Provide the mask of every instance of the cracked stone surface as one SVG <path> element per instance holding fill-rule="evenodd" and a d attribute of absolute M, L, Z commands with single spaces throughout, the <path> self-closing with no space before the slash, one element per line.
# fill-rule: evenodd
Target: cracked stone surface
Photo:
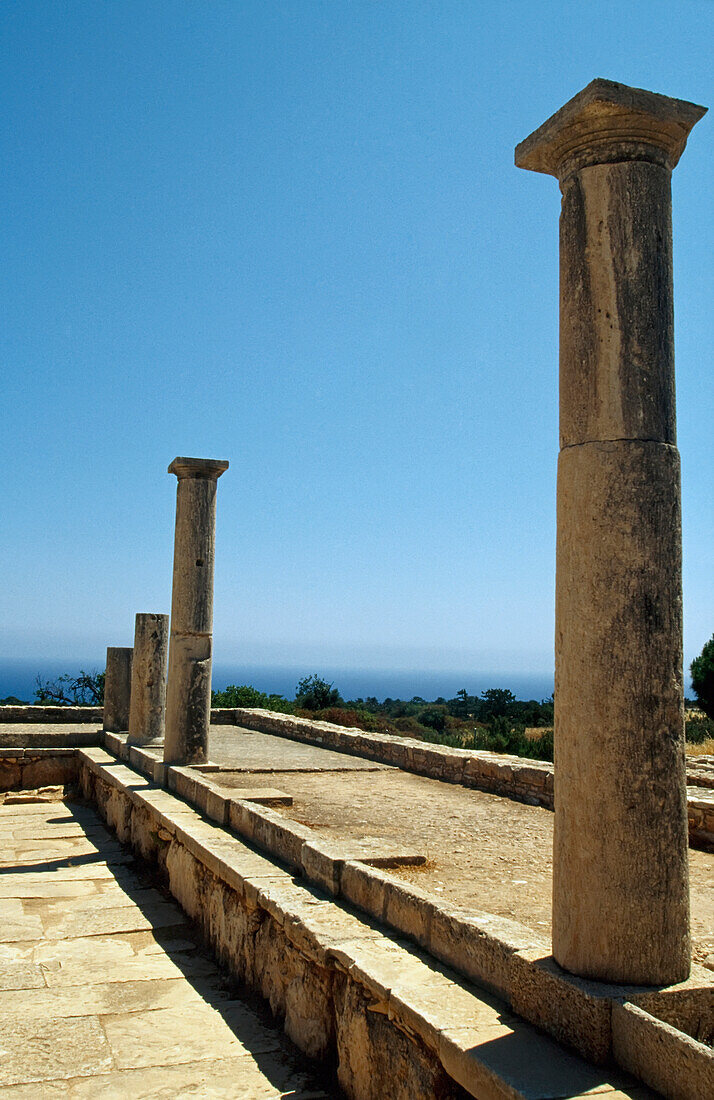
<path fill-rule="evenodd" d="M 0 869 L 0 1097 L 27 1098 L 162 1098 L 184 1096 L 254 1100 L 324 1100 L 340 1096 L 272 1022 L 257 1002 L 228 988 L 212 960 L 202 952 L 183 912 L 151 885 L 90 809 L 80 804 L 55 803 L 0 806 L 2 862 Z"/>

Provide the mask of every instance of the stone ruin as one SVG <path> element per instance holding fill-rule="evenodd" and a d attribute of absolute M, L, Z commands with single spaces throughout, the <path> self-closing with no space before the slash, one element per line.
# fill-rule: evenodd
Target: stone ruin
<path fill-rule="evenodd" d="M 146 777 L 162 793 L 166 787 L 214 823 L 277 857 L 336 903 L 342 898 L 497 996 L 515 1013 L 594 1065 L 614 1065 L 634 1076 L 627 1085 L 600 1084 L 595 1091 L 635 1097 L 639 1080 L 667 1096 L 695 1100 L 714 1094 L 714 1001 L 710 972 L 691 973 L 688 860 L 688 810 L 683 718 L 680 481 L 676 441 L 670 179 L 692 129 L 706 108 L 598 78 L 516 147 L 516 166 L 557 176 L 562 194 L 560 229 L 560 446 L 557 493 L 555 769 L 539 765 L 488 760 L 493 754 L 463 752 L 255 711 L 234 712 L 226 721 L 394 764 L 412 771 L 549 805 L 555 810 L 552 955 L 475 920 L 448 920 L 437 906 L 400 887 L 369 865 L 364 854 L 337 853 L 250 799 L 232 799 L 212 779 L 208 751 L 217 480 L 228 462 L 177 457 L 168 469 L 178 477 L 170 639 L 167 615 L 137 615 L 134 648 L 108 648 L 103 746 L 75 764 L 83 789 L 123 838 L 167 869 L 172 892 L 203 929 L 215 952 L 246 981 L 257 965 L 249 956 L 236 963 L 235 930 L 251 911 L 246 876 L 200 834 L 182 835 L 165 804 L 108 768 L 105 749 Z M 435 1096 L 437 1078 L 444 1096 L 571 1096 L 572 1082 L 556 1094 L 540 1083 L 546 1055 L 536 1045 L 518 1074 L 507 1058 L 490 1062 L 473 1030 L 459 1047 L 447 985 L 426 1016 L 364 977 L 384 1031 L 349 1057 L 367 1059 L 366 1067 L 339 1071 L 342 1087 L 355 1098 Z M 254 983 L 285 1018 L 288 1033 L 311 1055 L 325 1058 L 345 1005 L 325 1007 L 328 948 L 317 946 L 308 918 L 291 916 L 289 901 L 264 903 L 289 970 L 300 954 L 302 991 L 297 1017 L 276 988 Z M 404 1034 L 418 1037 L 442 1076 L 413 1076 L 384 1052 L 404 1050 Z M 344 992 L 361 972 L 361 956 L 333 946 L 330 957 Z M 159 813 L 169 856 L 153 837 L 150 815 Z M 298 1016 L 324 1022 L 307 1030 Z"/>

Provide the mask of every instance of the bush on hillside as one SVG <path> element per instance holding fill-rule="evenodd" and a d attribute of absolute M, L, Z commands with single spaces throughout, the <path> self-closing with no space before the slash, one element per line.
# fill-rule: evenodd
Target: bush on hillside
<path fill-rule="evenodd" d="M 294 705 L 287 700 L 281 695 L 264 693 L 250 685 L 228 685 L 223 691 L 211 691 L 211 706 L 217 708 L 248 708 L 252 707 L 266 709 L 284 713 L 294 713 Z"/>

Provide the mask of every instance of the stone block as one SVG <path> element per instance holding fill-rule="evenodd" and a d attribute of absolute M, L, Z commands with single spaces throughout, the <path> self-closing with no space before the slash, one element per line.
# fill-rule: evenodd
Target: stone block
<path fill-rule="evenodd" d="M 388 876 L 378 870 L 369 868 L 363 864 L 356 861 L 347 860 L 342 867 L 340 883 L 341 896 L 365 912 L 379 920 L 383 920 L 387 886 L 390 880 Z"/>
<path fill-rule="evenodd" d="M 182 798 L 190 802 L 195 802 L 197 777 L 195 773 L 189 768 L 174 766 L 170 766 L 167 772 L 168 788 Z"/>
<path fill-rule="evenodd" d="M 585 981 L 562 970 L 547 950 L 536 949 L 515 951 L 510 960 L 510 977 L 511 1005 L 519 1015 L 560 1041 L 575 1049 L 594 1064 L 606 1064 L 611 1055 L 611 997 L 618 994 L 618 988 Z"/>
<path fill-rule="evenodd" d="M 267 809 L 252 808 L 252 839 L 254 843 L 276 856 L 294 868 L 301 869 L 301 852 L 303 844 L 314 839 L 314 832 L 306 827 L 290 821 Z"/>
<path fill-rule="evenodd" d="M 432 896 L 409 883 L 386 876 L 383 918 L 387 925 L 406 936 L 425 949 L 429 946 L 434 903 Z"/>
<path fill-rule="evenodd" d="M 531 931 L 515 922 L 485 914 L 474 915 L 454 908 L 442 908 L 434 905 L 429 936 L 429 950 L 437 958 L 451 966 L 460 973 L 508 1000 L 510 999 L 513 957 L 516 951 L 541 946 Z"/>
<path fill-rule="evenodd" d="M 334 986 L 338 1079 L 346 1095 L 367 1100 L 383 1100 L 387 1094 L 390 1100 L 457 1100 L 460 1094 L 438 1061 L 428 1053 L 419 1040 L 398 1029 L 389 1019 L 383 1006 L 373 1004 L 362 988 L 337 974 Z"/>
<path fill-rule="evenodd" d="M 322 841 L 311 840 L 303 843 L 300 856 L 303 874 L 311 882 L 319 886 L 333 896 L 339 896 L 341 875 L 345 860 L 339 849 L 330 846 Z"/>
<path fill-rule="evenodd" d="M 229 799 L 219 790 L 212 786 L 207 789 L 205 811 L 206 816 L 221 826 L 227 825 L 228 815 Z"/>
<path fill-rule="evenodd" d="M 612 1021 L 613 1053 L 618 1064 L 664 1096 L 675 1097 L 679 1100 L 701 1100 L 714 1095 L 714 1052 L 710 1046 L 701 1043 L 631 1003 L 613 1004 Z"/>

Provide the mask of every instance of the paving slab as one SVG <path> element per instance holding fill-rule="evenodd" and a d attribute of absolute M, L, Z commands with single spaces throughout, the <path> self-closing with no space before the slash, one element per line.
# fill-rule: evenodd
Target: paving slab
<path fill-rule="evenodd" d="M 134 1100 L 171 1097 L 324 1100 L 341 1095 L 270 1020 L 261 1004 L 228 989 L 213 960 L 203 952 L 181 910 L 141 876 L 135 862 L 85 808 L 29 805 L 0 807 L 0 836 L 4 865 L 0 873 L 0 1097 Z"/>

